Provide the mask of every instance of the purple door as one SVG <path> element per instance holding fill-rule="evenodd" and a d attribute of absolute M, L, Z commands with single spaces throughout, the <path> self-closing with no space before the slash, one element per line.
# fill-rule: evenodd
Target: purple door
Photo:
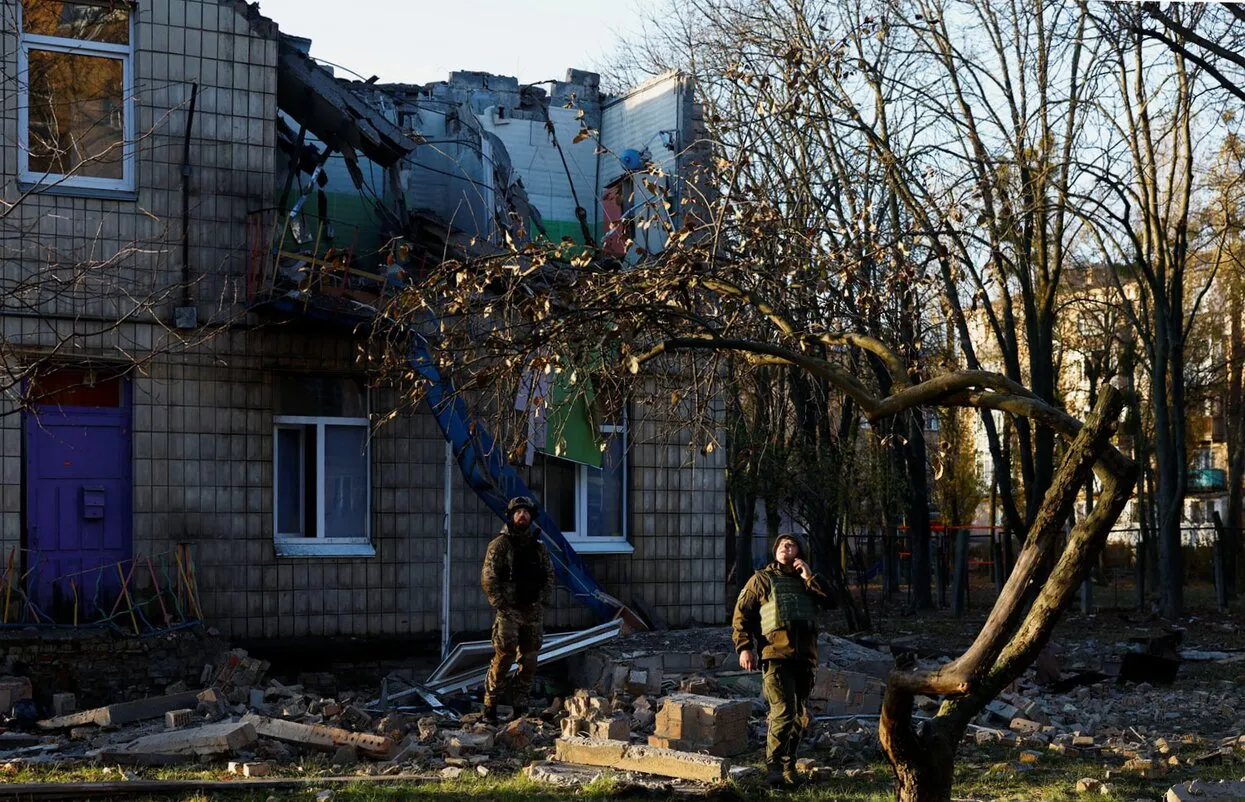
<path fill-rule="evenodd" d="M 130 421 L 124 381 L 118 378 L 95 379 L 86 373 L 63 371 L 41 380 L 38 391 L 30 390 L 37 413 L 27 413 L 25 429 L 26 453 L 27 591 L 44 616 L 63 622 L 91 620 L 101 608 L 104 615 L 110 613 L 122 580 L 115 565 L 131 558 L 131 526 Z"/>

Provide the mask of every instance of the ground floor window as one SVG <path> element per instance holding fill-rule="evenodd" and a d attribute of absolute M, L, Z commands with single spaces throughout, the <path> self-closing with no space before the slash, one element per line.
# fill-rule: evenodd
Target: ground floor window
<path fill-rule="evenodd" d="M 535 459 L 533 480 L 546 510 L 575 549 L 583 553 L 630 553 L 633 549 L 628 540 L 628 497 L 627 443 L 625 423 L 603 425 L 599 429 L 602 448 L 600 468 L 543 453 Z"/>
<path fill-rule="evenodd" d="M 342 556 L 370 554 L 370 479 L 369 428 L 366 392 L 361 383 L 351 378 L 312 376 L 282 376 L 277 381 L 277 411 L 274 417 L 274 496 L 273 501 L 274 535 L 278 553 L 290 556 L 317 554 Z"/>

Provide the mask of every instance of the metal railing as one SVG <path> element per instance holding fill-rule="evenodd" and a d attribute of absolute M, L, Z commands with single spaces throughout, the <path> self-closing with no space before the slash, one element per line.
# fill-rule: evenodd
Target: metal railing
<path fill-rule="evenodd" d="M 51 574 L 51 563 L 39 552 L 15 548 L 9 551 L 0 580 L 0 628 L 106 628 L 134 636 L 154 635 L 200 624 L 203 620 L 194 561 L 189 545 L 180 544 L 169 551 L 150 555 L 137 555 L 128 559 L 73 572 Z"/>

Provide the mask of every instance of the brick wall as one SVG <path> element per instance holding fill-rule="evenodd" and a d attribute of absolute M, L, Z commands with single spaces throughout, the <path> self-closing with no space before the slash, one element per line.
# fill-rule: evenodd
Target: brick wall
<path fill-rule="evenodd" d="M 207 634 L 202 628 L 192 628 L 157 637 L 145 638 L 127 638 L 104 630 L 40 632 L 18 631 L 0 632 L 0 662 L 6 675 L 12 673 L 31 678 L 36 702 L 47 706 L 53 693 L 75 693 L 78 708 L 82 709 L 165 693 L 166 686 L 184 681 L 190 689 L 196 688 L 204 665 L 216 663 L 219 655 L 229 647 L 221 638 Z"/>

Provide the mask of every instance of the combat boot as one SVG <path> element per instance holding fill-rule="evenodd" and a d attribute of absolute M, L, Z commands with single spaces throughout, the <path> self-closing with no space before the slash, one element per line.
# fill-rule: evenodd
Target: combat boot
<path fill-rule="evenodd" d="M 483 707 L 483 721 L 490 725 L 496 725 L 498 722 L 497 708 L 495 703 L 486 703 Z"/>
<path fill-rule="evenodd" d="M 782 776 L 782 782 L 787 788 L 797 789 L 805 785 L 808 779 L 797 772 L 794 767 L 789 766 L 783 769 Z"/>
<path fill-rule="evenodd" d="M 767 764 L 767 771 L 765 779 L 768 786 L 776 788 L 784 785 L 784 773 L 781 764 L 775 762 Z"/>

